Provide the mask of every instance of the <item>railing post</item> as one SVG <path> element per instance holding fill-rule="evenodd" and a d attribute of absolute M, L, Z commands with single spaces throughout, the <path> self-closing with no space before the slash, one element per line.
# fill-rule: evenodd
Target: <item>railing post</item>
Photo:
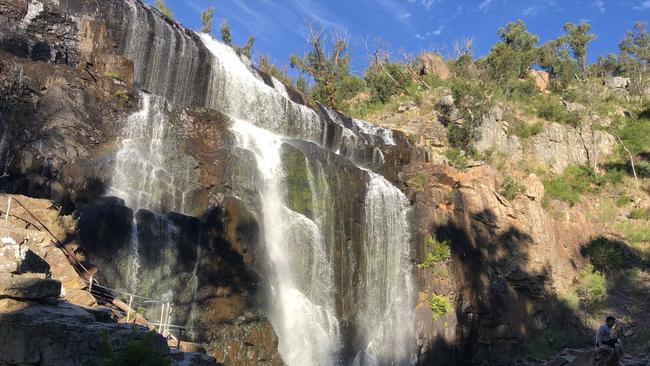
<path fill-rule="evenodd" d="M 168 334 L 169 334 L 169 327 L 171 320 L 171 312 L 172 310 L 171 303 L 168 302 L 167 305 L 167 313 L 166 326 L 165 333 Z"/>
<path fill-rule="evenodd" d="M 162 334 L 162 327 L 164 318 L 165 304 L 166 303 L 162 303 L 161 312 L 160 321 L 158 329 L 158 332 Z"/>
<path fill-rule="evenodd" d="M 130 295 L 129 300 L 129 302 L 127 312 L 127 323 L 131 322 L 130 321 L 130 313 L 132 306 L 133 295 Z"/>
<path fill-rule="evenodd" d="M 8 221 L 9 219 L 10 210 L 11 208 L 12 198 L 10 195 L 8 198 L 7 210 L 5 220 Z"/>
<path fill-rule="evenodd" d="M 95 274 L 91 275 L 89 283 L 88 292 L 91 293 L 92 293 L 92 289 L 93 283 L 94 275 Z"/>

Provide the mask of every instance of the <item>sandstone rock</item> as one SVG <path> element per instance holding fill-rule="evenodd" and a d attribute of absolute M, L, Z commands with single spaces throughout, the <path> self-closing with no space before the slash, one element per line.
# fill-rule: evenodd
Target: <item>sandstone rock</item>
<path fill-rule="evenodd" d="M 563 101 L 562 101 L 566 108 L 569 113 L 580 113 L 586 111 L 586 107 L 583 105 L 579 103 L 574 103 Z"/>
<path fill-rule="evenodd" d="M 43 275 L 37 274 L 31 274 L 15 275 L 7 273 L 0 273 L 0 297 L 4 296 L 19 299 L 39 299 L 51 297 L 59 297 L 61 290 L 61 283 L 57 280 L 47 278 Z"/>
<path fill-rule="evenodd" d="M 542 202 L 545 194 L 543 182 L 542 183 L 541 179 L 536 175 L 532 173 L 522 182 L 525 188 L 525 192 L 524 194 L 532 200 L 539 202 Z"/>
<path fill-rule="evenodd" d="M 420 56 L 419 59 L 420 64 L 419 67 L 419 75 L 432 75 L 437 77 L 442 80 L 447 80 L 450 75 L 449 69 L 442 58 L 438 55 L 434 53 L 428 53 Z"/>
<path fill-rule="evenodd" d="M 448 107 L 454 106 L 455 101 L 454 100 L 453 96 L 449 95 L 445 95 L 438 100 L 438 104 L 439 106 Z"/>
<path fill-rule="evenodd" d="M 611 77 L 605 80 L 605 86 L 609 88 L 616 89 L 624 89 L 630 86 L 630 79 L 625 77 Z"/>
<path fill-rule="evenodd" d="M 49 365 L 72 366 L 98 363 L 101 357 L 100 344 L 105 336 L 114 352 L 119 352 L 124 349 L 129 339 L 142 339 L 148 332 L 145 328 L 128 324 L 105 323 L 97 322 L 97 317 L 85 309 L 63 302 L 53 306 L 32 303 L 22 309 L 10 312 L 0 313 L 0 339 L 6 340 L 0 343 L 0 364 L 21 365 Z M 168 353 L 168 348 L 162 335 L 154 334 L 152 348 Z M 0 309 L 3 308 L 2 303 L 8 300 L 0 300 Z"/>
<path fill-rule="evenodd" d="M 541 92 L 546 92 L 550 84 L 550 76 L 548 72 L 541 70 L 534 70 L 530 69 L 532 70 L 528 70 L 528 75 L 535 83 L 536 88 Z"/>
<path fill-rule="evenodd" d="M 504 113 L 502 109 L 497 105 L 496 105 L 489 111 L 489 115 L 493 118 L 498 121 L 503 121 Z"/>

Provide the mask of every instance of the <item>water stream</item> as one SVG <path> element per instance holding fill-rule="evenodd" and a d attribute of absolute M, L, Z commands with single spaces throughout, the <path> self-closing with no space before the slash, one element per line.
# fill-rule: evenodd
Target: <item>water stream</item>
<path fill-rule="evenodd" d="M 217 110 L 230 117 L 238 148 L 249 151 L 255 158 L 259 182 L 255 182 L 261 207 L 257 215 L 263 231 L 263 240 L 272 272 L 267 275 L 270 296 L 267 314 L 279 339 L 279 353 L 288 365 L 409 365 L 415 363 L 414 307 L 417 293 L 412 274 L 407 198 L 383 177 L 368 170 L 366 165 L 383 163 L 383 156 L 375 146 L 395 144 L 391 131 L 357 120 L 346 118 L 323 107 L 324 115 L 292 100 L 284 85 L 274 79 L 269 83 L 240 59 L 231 48 L 203 34 L 198 42 L 158 19 L 147 21 L 151 15 L 129 0 L 133 24 L 125 37 L 124 52 L 136 61 L 136 84 L 160 96 L 142 94 L 142 109 L 130 117 L 124 130 L 111 189 L 133 208 L 144 208 L 160 213 L 171 211 L 190 213 L 192 208 L 185 199 L 190 182 L 191 162 L 179 158 L 182 154 L 174 142 L 176 138 L 169 126 L 167 100 L 176 105 L 192 104 Z M 303 159 L 304 173 L 299 183 L 305 186 L 306 207 L 299 211 L 288 199 L 296 189 L 296 172 L 284 161 L 287 151 Z M 345 169 L 352 171 L 363 191 L 357 202 L 337 192 L 347 174 Z M 155 43 L 147 51 L 137 29 L 145 24 L 154 34 Z M 199 70 L 204 48 L 209 51 L 209 70 Z M 359 221 L 350 229 L 350 216 L 354 210 L 361 212 Z M 308 157 L 305 149 L 316 152 L 320 158 Z M 137 276 L 140 261 L 135 261 L 132 267 Z M 364 151 L 373 148 L 371 159 Z M 201 83 L 193 82 L 201 72 Z M 173 42 L 165 47 L 161 40 Z"/>

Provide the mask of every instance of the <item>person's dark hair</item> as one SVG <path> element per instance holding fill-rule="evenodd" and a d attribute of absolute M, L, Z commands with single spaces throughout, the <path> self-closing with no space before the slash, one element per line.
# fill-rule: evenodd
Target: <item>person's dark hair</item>
<path fill-rule="evenodd" d="M 613 316 L 609 316 L 606 318 L 606 322 L 615 321 L 615 318 Z"/>

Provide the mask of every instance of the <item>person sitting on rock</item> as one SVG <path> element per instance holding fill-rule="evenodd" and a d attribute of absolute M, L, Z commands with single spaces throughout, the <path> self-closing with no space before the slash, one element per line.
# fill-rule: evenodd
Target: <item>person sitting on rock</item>
<path fill-rule="evenodd" d="M 597 332 L 596 339 L 596 347 L 600 348 L 605 346 L 616 349 L 619 342 L 617 338 L 613 336 L 611 331 L 615 324 L 616 320 L 613 316 L 607 316 L 605 323 L 600 326 Z"/>

